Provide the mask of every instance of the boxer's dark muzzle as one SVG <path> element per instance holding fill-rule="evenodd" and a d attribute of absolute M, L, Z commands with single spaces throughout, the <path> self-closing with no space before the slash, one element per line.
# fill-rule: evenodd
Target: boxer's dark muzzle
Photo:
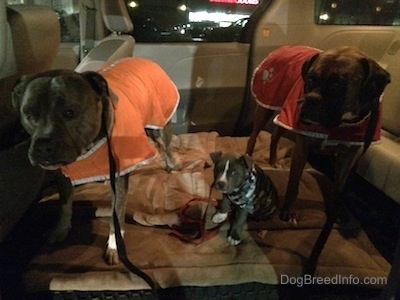
<path fill-rule="evenodd" d="M 338 126 L 342 123 L 343 107 L 343 100 L 339 99 L 327 99 L 323 97 L 320 94 L 313 92 L 306 94 L 304 99 L 299 100 L 301 103 L 300 115 L 299 117 L 301 122 L 308 125 L 315 124 L 320 124 L 327 128 L 333 128 Z"/>

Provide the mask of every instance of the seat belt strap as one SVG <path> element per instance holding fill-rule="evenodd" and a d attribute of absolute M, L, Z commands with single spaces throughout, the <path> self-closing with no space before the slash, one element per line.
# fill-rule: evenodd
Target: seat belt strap
<path fill-rule="evenodd" d="M 83 23 L 84 28 L 80 31 L 83 38 L 81 42 L 81 60 L 94 48 L 95 32 L 95 26 L 96 10 L 97 12 L 96 6 L 93 0 L 83 0 L 81 5 L 82 5 L 81 9 L 85 11 L 86 18 L 81 18 L 81 24 Z"/>

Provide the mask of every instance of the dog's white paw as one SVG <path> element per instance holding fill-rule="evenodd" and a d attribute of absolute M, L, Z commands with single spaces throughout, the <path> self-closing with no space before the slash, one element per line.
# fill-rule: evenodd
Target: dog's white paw
<path fill-rule="evenodd" d="M 104 254 L 104 258 L 107 264 L 111 265 L 115 265 L 120 263 L 120 261 L 117 248 L 116 237 L 114 233 L 110 233 L 109 238 L 107 243 L 107 247 Z M 124 231 L 121 231 L 122 238 L 124 235 Z"/>
<path fill-rule="evenodd" d="M 218 212 L 214 214 L 212 218 L 213 223 L 214 223 L 218 224 L 223 222 L 227 219 L 228 213 L 224 213 Z"/>
<path fill-rule="evenodd" d="M 117 250 L 118 249 L 112 249 L 108 247 L 107 247 L 104 254 L 104 260 L 105 260 L 107 264 L 112 265 L 116 265 L 120 263 L 119 256 Z"/>
<path fill-rule="evenodd" d="M 174 163 L 170 164 L 167 163 L 166 166 L 166 171 L 169 173 L 175 174 L 179 172 L 180 168 L 175 164 Z"/>
<path fill-rule="evenodd" d="M 241 240 L 237 240 L 232 237 L 233 236 L 228 236 L 228 241 L 231 245 L 235 246 L 241 243 Z"/>
<path fill-rule="evenodd" d="M 283 170 L 284 169 L 282 165 L 280 163 L 276 162 L 269 162 L 271 161 L 268 162 L 271 167 L 272 168 L 280 170 Z"/>

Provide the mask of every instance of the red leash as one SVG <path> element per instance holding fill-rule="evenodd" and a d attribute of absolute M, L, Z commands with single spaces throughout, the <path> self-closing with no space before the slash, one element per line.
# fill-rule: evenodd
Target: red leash
<path fill-rule="evenodd" d="M 169 233 L 183 241 L 195 244 L 199 244 L 203 242 L 212 238 L 218 234 L 222 223 L 217 225 L 210 229 L 206 230 L 205 226 L 206 222 L 208 209 L 211 204 L 211 194 L 213 184 L 210 188 L 210 191 L 208 199 L 200 198 L 194 198 L 187 202 L 180 210 L 179 215 L 183 224 L 191 224 L 197 226 L 197 234 L 194 238 L 192 235 L 183 233 L 178 226 Z M 204 214 L 199 218 L 190 218 L 186 215 L 186 211 L 190 208 L 190 204 L 195 201 L 206 202 L 207 204 Z M 211 205 L 216 206 L 216 203 Z"/>

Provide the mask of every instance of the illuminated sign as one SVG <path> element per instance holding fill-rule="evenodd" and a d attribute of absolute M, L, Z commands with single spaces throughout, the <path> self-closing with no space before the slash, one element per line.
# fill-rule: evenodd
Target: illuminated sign
<path fill-rule="evenodd" d="M 258 0 L 209 0 L 209 2 L 219 3 L 236 4 L 254 5 L 258 5 L 260 1 Z"/>

